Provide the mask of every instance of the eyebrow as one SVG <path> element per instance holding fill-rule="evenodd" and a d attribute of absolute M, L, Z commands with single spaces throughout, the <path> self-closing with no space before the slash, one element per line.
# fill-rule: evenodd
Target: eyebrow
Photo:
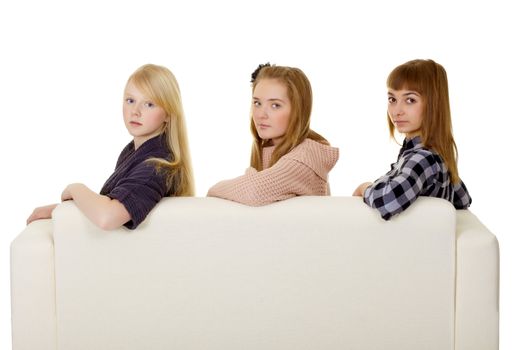
<path fill-rule="evenodd" d="M 405 96 L 412 95 L 412 94 L 417 96 L 421 96 L 418 92 L 414 91 L 409 91 L 406 93 L 402 94 L 402 96 Z M 395 95 L 390 91 L 388 91 L 388 95 Z"/>
<path fill-rule="evenodd" d="M 135 95 L 127 91 L 125 91 L 124 94 L 124 98 L 132 98 L 140 101 L 140 97 L 138 97 Z M 143 101 L 145 102 L 149 102 L 157 104 L 153 101 L 154 100 L 144 96 L 142 97 L 144 97 Z"/>
<path fill-rule="evenodd" d="M 283 103 L 285 102 L 284 100 L 277 98 L 269 98 L 271 99 L 267 99 L 267 101 L 279 101 Z M 255 100 L 260 100 L 260 98 L 254 96 L 252 99 Z"/>

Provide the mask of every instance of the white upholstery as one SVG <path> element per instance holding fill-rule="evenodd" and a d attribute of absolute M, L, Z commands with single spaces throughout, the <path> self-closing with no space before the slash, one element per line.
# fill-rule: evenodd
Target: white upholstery
<path fill-rule="evenodd" d="M 457 212 L 447 201 L 422 197 L 404 213 L 386 223 L 357 197 L 300 197 L 262 207 L 254 208 L 215 198 L 168 198 L 163 200 L 136 230 L 103 231 L 94 226 L 71 202 L 61 204 L 55 211 L 52 219 L 33 223 L 14 241 L 11 248 L 12 269 L 13 349 L 127 349 L 440 349 L 498 349 L 498 248 L 496 238 L 468 211 Z"/>
<path fill-rule="evenodd" d="M 499 252 L 497 238 L 473 215 L 468 211 L 457 211 L 457 294 L 456 313 L 456 343 L 458 349 L 497 349 L 499 344 L 499 293 Z"/>
<path fill-rule="evenodd" d="M 51 220 L 40 220 L 29 225 L 11 244 L 11 279 L 12 313 L 12 348 L 18 350 L 28 350 L 32 349 L 47 350 L 56 349 L 56 339 L 55 268 L 52 225 Z"/>

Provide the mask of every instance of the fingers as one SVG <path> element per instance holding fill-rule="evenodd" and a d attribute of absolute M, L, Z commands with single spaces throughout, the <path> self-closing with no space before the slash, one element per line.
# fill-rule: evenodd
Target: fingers
<path fill-rule="evenodd" d="M 37 219 L 35 217 L 34 214 L 31 214 L 27 219 L 26 221 L 26 225 L 28 225 L 33 221 Z"/>
<path fill-rule="evenodd" d="M 50 205 L 41 207 L 37 207 L 28 218 L 26 221 L 27 225 L 36 220 L 44 219 L 48 219 L 51 218 L 51 215 L 54 209 L 56 208 L 57 204 L 52 204 Z"/>
<path fill-rule="evenodd" d="M 27 225 L 36 220 L 41 219 L 43 218 L 40 211 L 41 208 L 36 208 L 33 212 L 28 218 L 26 221 L 26 223 Z"/>
<path fill-rule="evenodd" d="M 371 182 L 365 182 L 358 186 L 353 193 L 352 196 L 363 196 L 366 189 L 366 188 L 372 184 Z"/>

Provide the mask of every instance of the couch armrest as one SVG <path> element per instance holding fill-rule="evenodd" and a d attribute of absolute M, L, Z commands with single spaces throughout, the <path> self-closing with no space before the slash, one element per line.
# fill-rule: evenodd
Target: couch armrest
<path fill-rule="evenodd" d="M 28 225 L 25 229 L 11 244 L 11 298 L 12 320 L 12 343 L 13 349 L 22 350 L 28 349 L 55 350 L 57 345 L 56 332 L 55 285 L 54 264 L 54 247 L 52 235 L 52 220 L 39 220 Z"/>
<path fill-rule="evenodd" d="M 468 210 L 459 210 L 457 214 L 457 263 L 456 308 L 456 350 L 474 349 L 479 350 L 489 349 L 493 350 L 498 348 L 499 342 L 499 251 L 497 238 Z"/>

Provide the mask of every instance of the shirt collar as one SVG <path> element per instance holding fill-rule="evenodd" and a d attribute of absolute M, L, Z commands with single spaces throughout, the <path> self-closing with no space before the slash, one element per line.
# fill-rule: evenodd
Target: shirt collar
<path fill-rule="evenodd" d="M 148 152 L 152 150 L 156 149 L 163 146 L 161 145 L 164 145 L 165 139 L 164 134 L 160 134 L 144 142 L 138 149 L 134 150 L 134 145 L 132 149 L 136 152 L 140 151 L 141 153 L 144 152 Z M 130 145 L 133 145 L 133 141 L 131 141 Z"/>
<path fill-rule="evenodd" d="M 404 139 L 402 147 L 400 151 L 400 155 L 404 154 L 406 152 L 412 152 L 418 149 L 424 148 L 424 146 L 419 135 L 415 137 L 410 139 L 406 138 Z"/>

